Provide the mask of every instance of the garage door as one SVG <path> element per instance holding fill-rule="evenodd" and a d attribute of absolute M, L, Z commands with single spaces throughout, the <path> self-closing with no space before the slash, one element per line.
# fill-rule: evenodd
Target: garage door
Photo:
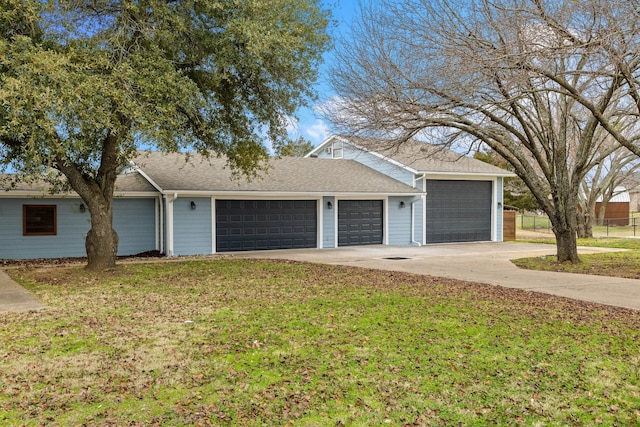
<path fill-rule="evenodd" d="M 216 200 L 216 248 L 218 252 L 256 250 L 302 248 L 317 248 L 317 209 L 315 200 Z"/>
<path fill-rule="evenodd" d="M 491 240 L 492 181 L 463 181 L 427 180 L 426 217 L 426 242 L 428 243 L 483 241 Z"/>
<path fill-rule="evenodd" d="M 377 244 L 382 244 L 383 238 L 383 204 L 382 200 L 338 200 L 338 246 L 347 246 Z"/>

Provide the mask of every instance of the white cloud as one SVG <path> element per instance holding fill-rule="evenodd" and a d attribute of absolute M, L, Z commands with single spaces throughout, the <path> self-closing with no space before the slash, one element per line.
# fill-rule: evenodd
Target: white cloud
<path fill-rule="evenodd" d="M 330 136 L 331 132 L 329 128 L 325 123 L 325 122 L 317 118 L 311 125 L 305 127 L 304 131 L 311 141 L 316 145 L 325 140 Z"/>

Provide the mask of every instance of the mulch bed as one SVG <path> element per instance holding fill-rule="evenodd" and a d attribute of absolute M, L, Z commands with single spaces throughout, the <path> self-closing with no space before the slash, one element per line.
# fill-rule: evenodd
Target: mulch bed
<path fill-rule="evenodd" d="M 48 258 L 26 259 L 0 259 L 0 267 L 6 266 L 7 267 L 34 267 L 46 265 L 52 265 L 57 266 L 79 264 L 86 264 L 87 260 L 87 257 L 65 257 L 63 258 Z M 117 257 L 117 260 L 128 260 L 164 258 L 166 256 L 158 251 L 148 251 L 133 255 Z"/>

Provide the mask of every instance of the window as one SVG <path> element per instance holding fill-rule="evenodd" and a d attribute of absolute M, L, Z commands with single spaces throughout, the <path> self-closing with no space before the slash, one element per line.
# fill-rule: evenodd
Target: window
<path fill-rule="evenodd" d="M 332 152 L 333 154 L 333 158 L 339 159 L 343 158 L 343 142 L 339 141 L 333 143 L 333 148 Z"/>
<path fill-rule="evenodd" d="M 56 218 L 56 205 L 23 205 L 23 235 L 27 236 L 46 235 L 57 235 Z"/>

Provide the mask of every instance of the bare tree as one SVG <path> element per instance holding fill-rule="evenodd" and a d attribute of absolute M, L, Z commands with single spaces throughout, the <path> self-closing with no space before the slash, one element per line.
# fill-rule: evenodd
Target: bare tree
<path fill-rule="evenodd" d="M 578 237 L 593 237 L 592 225 L 596 217 L 596 202 L 601 201 L 601 206 L 598 216 L 598 223 L 602 223 L 608 202 L 617 195 L 617 189 L 629 182 L 631 177 L 640 169 L 640 162 L 637 156 L 611 140 L 610 135 L 601 148 L 600 159 L 585 177 L 581 184 L 578 214 Z"/>
<path fill-rule="evenodd" d="M 636 137 L 617 125 L 623 117 L 640 109 L 640 95 L 635 90 L 640 68 L 640 21 L 635 1 L 587 0 L 583 1 L 507 0 L 380 0 L 363 7 L 361 18 L 353 28 L 350 40 L 342 45 L 331 76 L 333 87 L 338 95 L 328 116 L 341 132 L 393 137 L 399 145 L 410 138 L 424 138 L 444 146 L 486 145 L 506 159 L 530 190 L 551 221 L 556 238 L 558 261 L 579 262 L 576 244 L 577 210 L 581 182 L 598 161 L 598 132 L 603 130 L 637 154 Z"/>

